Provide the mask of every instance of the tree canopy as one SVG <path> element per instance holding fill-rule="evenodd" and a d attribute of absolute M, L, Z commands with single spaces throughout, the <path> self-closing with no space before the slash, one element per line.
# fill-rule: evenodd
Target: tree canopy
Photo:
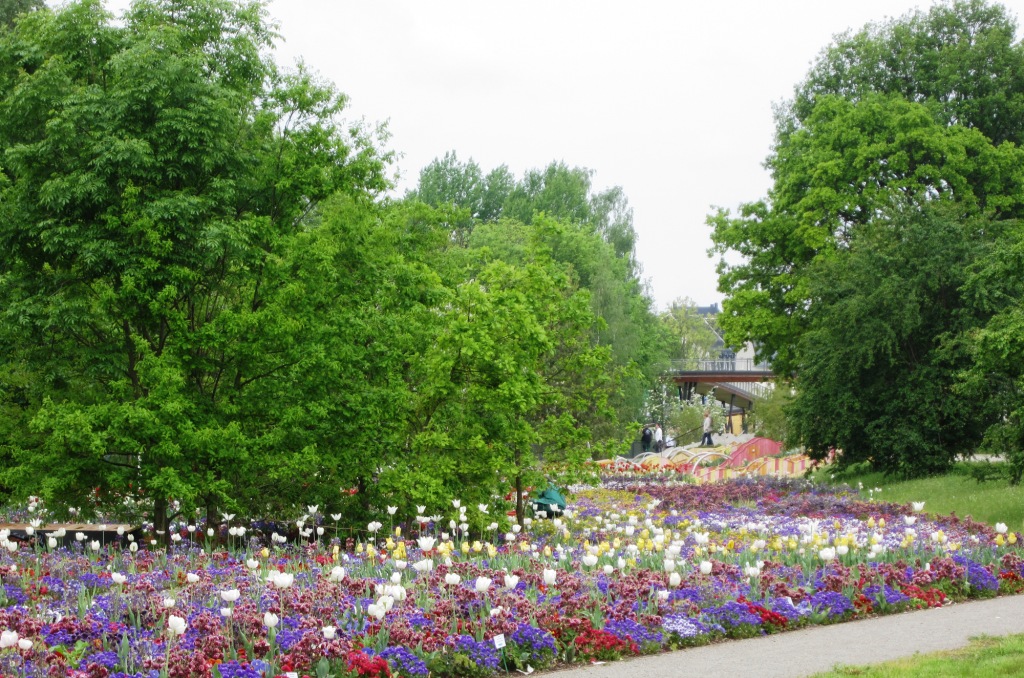
<path fill-rule="evenodd" d="M 774 181 L 766 199 L 743 206 L 736 217 L 721 209 L 710 217 L 715 252 L 740 254 L 720 263 L 720 290 L 727 294 L 720 322 L 731 345 L 753 340 L 778 373 L 795 377 L 799 395 L 789 407 L 794 438 L 821 459 L 838 447 L 845 463 L 871 458 L 881 469 L 907 476 L 945 469 L 956 454 L 972 452 L 983 430 L 999 418 L 996 401 L 984 398 L 968 406 L 957 398 L 960 379 L 980 355 L 964 342 L 993 316 L 965 287 L 978 270 L 992 270 L 991 257 L 1017 238 L 1024 184 L 1020 106 L 1024 98 L 1024 52 L 1015 37 L 1016 26 L 1001 6 L 972 1 L 946 3 L 840 37 L 822 53 L 791 101 L 777 111 L 777 142 L 767 162 Z M 1020 306 L 1019 294 L 1001 308 Z"/>
<path fill-rule="evenodd" d="M 224 0 L 136 0 L 122 18 L 107 13 L 98 0 L 78 0 L 56 10 L 32 11 L 0 31 L 0 325 L 0 483 L 9 496 L 36 494 L 65 509 L 77 503 L 85 512 L 137 505 L 162 529 L 174 516 L 202 510 L 213 524 L 221 511 L 286 516 L 293 506 L 313 502 L 354 522 L 377 516 L 387 504 L 439 508 L 453 496 L 481 504 L 539 479 L 538 458 L 574 461 L 616 442 L 623 382 L 641 389 L 640 367 L 652 368 L 659 340 L 641 324 L 654 322 L 632 259 L 632 219 L 621 190 L 590 196 L 589 174 L 557 165 L 539 180 L 546 206 L 576 204 L 591 221 L 576 223 L 572 210 L 516 220 L 504 213 L 520 186 L 502 166 L 486 175 L 450 156 L 427 172 L 414 200 L 389 200 L 383 133 L 344 121 L 345 97 L 305 67 L 284 71 L 271 58 L 275 37 L 261 3 Z"/>

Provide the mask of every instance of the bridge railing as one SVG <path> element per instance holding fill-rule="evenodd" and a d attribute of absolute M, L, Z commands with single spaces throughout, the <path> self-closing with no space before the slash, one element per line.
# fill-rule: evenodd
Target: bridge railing
<path fill-rule="evenodd" d="M 682 360 L 671 361 L 670 370 L 678 372 L 690 371 L 713 372 L 771 372 L 767 364 L 747 358 L 732 358 L 734 359 Z"/>

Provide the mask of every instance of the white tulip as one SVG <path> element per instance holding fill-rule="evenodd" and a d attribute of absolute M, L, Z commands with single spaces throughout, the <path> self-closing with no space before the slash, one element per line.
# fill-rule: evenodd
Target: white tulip
<path fill-rule="evenodd" d="M 433 561 L 429 559 L 423 559 L 413 564 L 413 568 L 418 572 L 423 573 L 430 572 L 433 568 Z"/>
<path fill-rule="evenodd" d="M 137 542 L 132 541 L 129 545 L 129 551 L 133 553 L 137 552 L 139 547 Z"/>
<path fill-rule="evenodd" d="M 603 572 L 607 575 L 611 575 L 614 571 L 615 568 L 611 565 L 607 564 L 603 566 Z"/>
<path fill-rule="evenodd" d="M 187 573 L 186 578 L 189 583 L 197 583 L 200 579 L 199 575 L 194 573 Z"/>
<path fill-rule="evenodd" d="M 332 626 L 324 626 L 322 629 L 322 633 L 326 641 L 335 639 L 336 635 L 336 627 Z"/>
<path fill-rule="evenodd" d="M 669 576 L 669 585 L 672 587 L 678 587 L 681 582 L 681 575 L 677 572 L 671 572 Z"/>
<path fill-rule="evenodd" d="M 421 537 L 416 540 L 421 550 L 425 552 L 430 551 L 433 547 L 436 541 L 436 539 L 432 537 Z"/>
<path fill-rule="evenodd" d="M 124 584 L 127 580 L 126 576 L 120 573 L 115 572 L 111 574 L 111 579 L 115 584 L 120 585 Z"/>
<path fill-rule="evenodd" d="M 543 580 L 545 584 L 550 586 L 556 584 L 557 578 L 557 574 L 556 570 L 552 569 L 546 569 L 546 567 L 543 571 Z"/>
<path fill-rule="evenodd" d="M 53 537 L 48 537 L 47 542 L 48 548 L 53 549 L 57 548 L 57 539 Z"/>
<path fill-rule="evenodd" d="M 520 580 L 518 576 L 510 574 L 506 574 L 504 578 L 504 584 L 507 589 L 514 589 L 518 584 Z"/>
<path fill-rule="evenodd" d="M 176 603 L 175 599 L 171 598 L 164 598 L 162 602 L 163 607 L 168 609 L 174 607 Z"/>
<path fill-rule="evenodd" d="M 446 573 L 445 576 L 445 583 L 450 586 L 457 586 L 461 581 L 461 576 L 455 573 Z"/>
<path fill-rule="evenodd" d="M 230 589 L 219 592 L 221 599 L 225 602 L 232 603 L 238 600 L 240 596 L 240 591 L 237 589 Z"/>
<path fill-rule="evenodd" d="M 490 578 L 485 577 L 481 576 L 476 579 L 475 584 L 475 590 L 481 593 L 486 592 L 490 588 L 492 581 Z"/>
<path fill-rule="evenodd" d="M 26 638 L 21 638 L 18 642 L 18 646 L 21 650 L 26 651 L 30 650 L 32 648 L 33 644 L 31 640 Z"/>
<path fill-rule="evenodd" d="M 279 617 L 275 614 L 268 611 L 264 614 L 263 622 L 264 626 L 269 628 L 273 628 L 277 626 L 279 622 Z"/>
<path fill-rule="evenodd" d="M 709 561 L 702 561 L 699 566 L 701 574 L 707 575 L 711 574 L 713 568 L 713 564 Z"/>
<path fill-rule="evenodd" d="M 221 616 L 225 618 L 229 618 L 233 616 L 233 609 L 229 607 L 225 608 L 220 608 L 220 612 Z"/>
<path fill-rule="evenodd" d="M 168 634 L 175 636 L 181 636 L 185 631 L 187 625 L 184 618 L 174 615 L 169 615 L 167 622 Z"/>
<path fill-rule="evenodd" d="M 11 647 L 17 644 L 19 640 L 19 636 L 17 632 L 13 630 L 4 630 L 0 635 L 0 649 L 4 648 Z"/>
<path fill-rule="evenodd" d="M 1008 531 L 1008 526 L 1004 523 L 995 523 L 995 531 L 999 534 L 1006 534 Z"/>
<path fill-rule="evenodd" d="M 328 578 L 332 582 L 338 582 L 342 581 L 346 577 L 346 573 L 344 568 L 340 566 L 334 566 L 331 571 Z"/>

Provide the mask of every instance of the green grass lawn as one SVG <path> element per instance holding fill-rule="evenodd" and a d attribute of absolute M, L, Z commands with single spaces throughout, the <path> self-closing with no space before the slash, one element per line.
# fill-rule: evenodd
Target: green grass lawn
<path fill-rule="evenodd" d="M 994 525 L 998 522 L 1005 523 L 1013 531 L 1024 532 L 1024 484 L 1013 486 L 1004 478 L 979 483 L 970 476 L 959 473 L 907 481 L 898 481 L 886 478 L 880 473 L 842 474 L 831 478 L 833 471 L 827 468 L 815 473 L 815 479 L 827 482 L 844 482 L 857 489 L 859 482 L 863 487 L 861 493 L 864 498 L 872 497 L 876 500 L 903 503 L 914 501 L 926 501 L 925 513 L 949 514 L 954 512 L 961 518 L 968 517 Z M 871 493 L 876 487 L 882 490 Z"/>
<path fill-rule="evenodd" d="M 967 647 L 957 650 L 917 656 L 869 666 L 841 666 L 830 672 L 817 674 L 813 678 L 831 678 L 857 676 L 868 678 L 934 678 L 960 676 L 969 676 L 973 678 L 1024 678 L 1024 635 L 1013 635 L 999 638 L 981 637 L 973 640 Z"/>

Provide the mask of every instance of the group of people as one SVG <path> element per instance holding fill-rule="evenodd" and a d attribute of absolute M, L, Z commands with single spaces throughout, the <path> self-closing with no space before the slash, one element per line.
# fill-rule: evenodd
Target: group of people
<path fill-rule="evenodd" d="M 641 434 L 641 444 L 643 452 L 651 452 L 652 450 L 659 453 L 663 451 L 666 447 L 664 435 L 660 423 L 655 423 L 653 425 L 648 424 L 643 427 Z M 712 438 L 713 422 L 710 410 L 705 410 L 702 425 L 702 429 L 703 433 L 700 446 L 714 446 Z"/>
<path fill-rule="evenodd" d="M 649 424 L 644 426 L 641 435 L 641 444 L 643 452 L 651 452 L 653 443 L 653 451 L 660 453 L 665 448 L 663 432 L 660 423 L 655 423 L 653 429 Z"/>

